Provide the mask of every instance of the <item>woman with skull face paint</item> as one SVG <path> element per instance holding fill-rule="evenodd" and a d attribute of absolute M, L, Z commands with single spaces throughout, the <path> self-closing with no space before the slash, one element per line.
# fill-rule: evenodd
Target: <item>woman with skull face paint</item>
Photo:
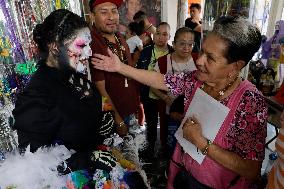
<path fill-rule="evenodd" d="M 89 153 L 100 143 L 99 138 L 99 133 L 103 134 L 101 129 L 104 121 L 111 123 L 103 125 L 111 128 L 113 124 L 112 116 L 108 114 L 108 120 L 102 120 L 102 103 L 100 94 L 87 78 L 88 74 L 88 59 L 92 53 L 90 46 L 91 38 L 90 31 L 85 21 L 77 15 L 67 10 L 61 9 L 53 12 L 46 18 L 42 24 L 38 24 L 33 32 L 34 40 L 37 44 L 39 49 L 41 58 L 38 64 L 38 69 L 23 92 L 18 97 L 15 108 L 13 112 L 15 119 L 15 129 L 17 129 L 18 136 L 19 148 L 24 150 L 29 145 L 32 152 L 43 146 L 49 146 L 55 144 L 64 144 L 68 149 L 73 149 L 77 152 L 68 160 L 69 166 L 72 170 L 87 168 L 89 167 Z"/>

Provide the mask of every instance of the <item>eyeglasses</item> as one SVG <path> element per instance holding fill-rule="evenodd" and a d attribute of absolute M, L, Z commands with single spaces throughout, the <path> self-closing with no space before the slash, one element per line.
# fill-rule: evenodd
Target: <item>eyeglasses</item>
<path fill-rule="evenodd" d="M 189 42 L 179 41 L 174 42 L 179 46 L 185 48 L 183 47 L 187 47 L 194 48 L 192 47 L 196 44 L 193 42 Z"/>

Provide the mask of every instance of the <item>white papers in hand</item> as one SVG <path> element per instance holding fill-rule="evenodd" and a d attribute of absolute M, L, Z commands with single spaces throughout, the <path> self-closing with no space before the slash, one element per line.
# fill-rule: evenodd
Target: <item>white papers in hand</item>
<path fill-rule="evenodd" d="M 186 120 L 189 118 L 195 117 L 201 125 L 203 136 L 209 139 L 213 142 L 220 128 L 229 112 L 230 109 L 219 102 L 210 96 L 200 89 L 198 88 L 191 102 L 183 120 L 180 126 L 175 134 L 176 139 L 182 147 L 185 152 L 187 153 L 195 160 L 200 164 L 201 164 L 205 156 L 201 152 L 197 152 L 197 148 L 191 143 L 183 137 L 183 132 L 182 127 Z"/>

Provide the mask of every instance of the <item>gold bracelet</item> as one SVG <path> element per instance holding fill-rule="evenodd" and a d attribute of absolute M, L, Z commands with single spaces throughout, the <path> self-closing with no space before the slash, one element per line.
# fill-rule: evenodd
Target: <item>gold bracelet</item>
<path fill-rule="evenodd" d="M 203 150 L 202 149 L 202 154 L 205 155 L 209 154 L 208 153 L 208 150 L 210 146 L 212 143 L 212 141 L 208 139 L 207 140 L 207 144 Z"/>

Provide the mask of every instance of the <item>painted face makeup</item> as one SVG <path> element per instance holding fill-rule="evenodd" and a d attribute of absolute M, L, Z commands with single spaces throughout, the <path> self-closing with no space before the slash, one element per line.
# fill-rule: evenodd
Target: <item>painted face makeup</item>
<path fill-rule="evenodd" d="M 74 40 L 70 42 L 68 46 L 67 45 L 67 49 L 70 65 L 73 68 L 78 72 L 82 73 L 86 73 L 88 60 L 91 55 L 92 55 L 92 51 L 90 47 L 91 37 L 90 30 L 87 28 L 83 28 L 77 32 L 77 34 Z"/>

